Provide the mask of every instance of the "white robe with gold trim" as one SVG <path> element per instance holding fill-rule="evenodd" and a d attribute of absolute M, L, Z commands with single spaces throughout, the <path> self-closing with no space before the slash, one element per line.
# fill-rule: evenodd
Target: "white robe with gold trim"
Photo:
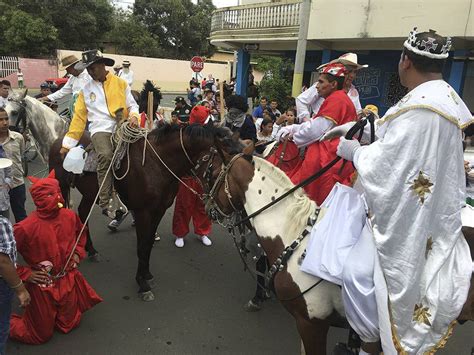
<path fill-rule="evenodd" d="M 464 199 L 465 176 L 463 166 L 461 127 L 467 126 L 473 120 L 470 112 L 455 91 L 443 80 L 435 80 L 421 84 L 409 93 L 380 120 L 377 132 L 378 141 L 357 151 L 354 161 L 369 209 L 373 216 L 373 232 L 380 266 L 387 285 L 392 336 L 395 347 L 399 353 L 418 354 L 429 353 L 444 343 L 466 299 L 470 281 L 472 264 L 469 249 L 461 231 L 461 209 Z M 380 324 L 382 339 L 386 325 Z M 383 307 L 383 300 L 378 300 L 378 307 Z"/>

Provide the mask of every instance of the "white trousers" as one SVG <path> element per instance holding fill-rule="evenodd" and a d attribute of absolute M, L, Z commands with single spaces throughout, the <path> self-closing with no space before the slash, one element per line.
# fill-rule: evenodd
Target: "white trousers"
<path fill-rule="evenodd" d="M 344 304 L 346 316 L 350 325 L 357 333 L 364 342 L 375 342 L 380 339 L 379 322 L 374 279 L 374 272 L 376 253 L 376 248 L 370 226 L 366 224 L 359 239 L 348 254 L 343 271 L 343 275 L 342 296 Z"/>

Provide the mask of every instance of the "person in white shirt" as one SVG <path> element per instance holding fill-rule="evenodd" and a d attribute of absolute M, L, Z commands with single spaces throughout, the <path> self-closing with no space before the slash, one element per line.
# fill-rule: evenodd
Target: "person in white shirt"
<path fill-rule="evenodd" d="M 11 89 L 11 83 L 7 80 L 4 80 L 0 81 L 0 108 L 4 108 L 6 105 L 8 101 L 8 97 Z"/>
<path fill-rule="evenodd" d="M 18 86 L 21 90 L 24 86 L 24 75 L 22 71 L 21 72 L 21 68 L 18 68 L 17 75 Z"/>
<path fill-rule="evenodd" d="M 64 97 L 71 94 L 73 95 L 73 97 L 70 108 L 71 116 L 73 115 L 75 102 L 79 93 L 85 85 L 87 83 L 92 79 L 85 69 L 85 65 L 78 65 L 76 69 L 75 65 L 80 61 L 75 55 L 70 55 L 65 57 L 61 60 L 61 64 L 58 70 L 65 70 L 70 76 L 68 80 L 64 86 L 59 90 L 53 93 L 38 99 L 40 101 L 48 101 L 55 102 Z"/>
<path fill-rule="evenodd" d="M 342 63 L 346 68 L 347 72 L 344 84 L 344 89 L 353 103 L 358 113 L 362 110 L 359 98 L 359 93 L 352 83 L 356 76 L 358 70 L 369 67 L 366 65 L 359 65 L 357 59 L 357 55 L 353 53 L 347 53 L 334 60 L 322 65 L 316 69 L 319 70 L 329 63 Z M 301 123 L 310 120 L 313 113 L 317 113 L 325 99 L 319 96 L 315 82 L 315 84 L 300 94 L 296 99 L 296 106 L 298 114 L 298 121 Z"/>
<path fill-rule="evenodd" d="M 133 83 L 133 71 L 130 70 L 131 63 L 127 60 L 125 60 L 122 62 L 122 66 L 123 68 L 119 71 L 118 76 L 124 80 L 128 83 L 129 87 L 131 87 Z"/>

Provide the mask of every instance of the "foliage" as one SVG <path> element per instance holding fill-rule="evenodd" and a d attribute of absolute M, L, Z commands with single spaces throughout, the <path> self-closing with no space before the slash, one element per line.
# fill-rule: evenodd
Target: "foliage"
<path fill-rule="evenodd" d="M 0 29 L 0 38 L 2 42 L 2 53 L 13 55 L 18 55 L 38 57 L 53 54 L 56 48 L 64 48 L 81 50 L 99 47 L 105 35 L 112 27 L 112 17 L 113 9 L 107 0 L 77 0 L 73 1 L 53 0 L 48 1 L 26 0 L 3 0 L 0 4 L 0 10 L 3 25 Z"/>
<path fill-rule="evenodd" d="M 57 40 L 57 30 L 52 26 L 40 18 L 36 18 L 29 14 L 23 11 L 14 9 L 7 9 L 0 18 L 2 25 L 0 29 L 0 40 L 2 44 L 0 51 L 0 55 L 10 55 L 15 54 L 19 56 L 32 57 L 38 56 L 38 53 L 42 54 L 51 53 L 56 48 Z"/>
<path fill-rule="evenodd" d="M 259 84 L 259 89 L 260 97 L 264 96 L 270 99 L 277 99 L 280 107 L 287 107 L 291 96 L 291 85 L 292 79 L 291 75 L 293 68 L 292 62 L 287 58 L 272 56 L 256 56 L 251 59 L 257 63 L 254 67 L 255 69 L 264 73 L 263 77 Z"/>
<path fill-rule="evenodd" d="M 160 51 L 163 57 L 179 59 L 189 59 L 195 55 L 212 55 L 213 49 L 208 40 L 212 15 L 212 12 L 215 8 L 211 0 L 201 0 L 196 4 L 192 3 L 191 0 L 136 0 L 134 5 L 133 12 L 135 18 L 143 24 L 153 38 L 159 39 Z"/>

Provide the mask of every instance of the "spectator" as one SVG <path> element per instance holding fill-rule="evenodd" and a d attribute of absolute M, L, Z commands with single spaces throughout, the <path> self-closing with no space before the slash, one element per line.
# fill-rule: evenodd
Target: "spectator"
<path fill-rule="evenodd" d="M 6 154 L 2 146 L 0 144 L 0 156 L 1 160 L 0 167 L 0 215 L 6 218 L 9 218 L 10 201 L 9 196 L 10 187 L 11 179 L 11 168 L 12 162 L 10 159 L 6 159 Z"/>
<path fill-rule="evenodd" d="M 203 91 L 206 87 L 206 85 L 207 81 L 205 76 L 201 82 L 201 88 Z"/>
<path fill-rule="evenodd" d="M 191 85 L 191 89 L 187 89 L 188 100 L 189 100 L 191 106 L 195 106 L 199 100 L 198 97 L 201 93 L 201 89 L 199 88 L 199 84 L 196 82 L 192 82 Z"/>
<path fill-rule="evenodd" d="M 252 115 L 254 119 L 255 120 L 259 118 L 263 118 L 263 116 L 264 110 L 268 108 L 268 99 L 265 97 L 261 97 L 260 100 L 260 105 L 255 108 Z"/>
<path fill-rule="evenodd" d="M 25 307 L 29 305 L 31 298 L 23 283 L 19 277 L 15 268 L 17 256 L 16 247 L 16 243 L 13 234 L 13 229 L 11 223 L 7 218 L 0 216 L 0 354 L 5 354 L 5 347 L 9 334 L 13 295 L 15 292 L 20 302 L 21 307 Z"/>
<path fill-rule="evenodd" d="M 225 100 L 228 111 L 225 117 L 225 126 L 229 128 L 234 132 L 239 132 L 240 139 L 245 140 L 250 140 L 255 143 L 257 139 L 256 132 L 256 128 L 253 120 L 251 115 L 247 113 L 248 105 L 243 97 L 239 95 L 229 95 Z"/>
<path fill-rule="evenodd" d="M 18 86 L 21 90 L 24 86 L 24 75 L 22 71 L 21 72 L 21 68 L 18 68 L 17 75 Z"/>
<path fill-rule="evenodd" d="M 217 106 L 217 102 L 216 102 L 214 93 L 211 89 L 207 88 L 206 88 L 204 92 L 204 97 L 203 102 L 205 102 L 209 103 L 209 107 L 211 115 L 216 116 L 218 115 Z"/>
<path fill-rule="evenodd" d="M 129 87 L 132 87 L 133 81 L 133 75 L 134 77 L 133 71 L 130 70 L 131 63 L 127 60 L 125 60 L 122 62 L 122 66 L 123 68 L 119 71 L 118 76 L 124 80 L 128 83 Z"/>
<path fill-rule="evenodd" d="M 179 122 L 187 122 L 189 121 L 189 117 L 192 107 L 186 103 L 186 100 L 181 96 L 177 96 L 174 101 L 175 103 L 175 110 L 173 111 L 177 112 L 178 116 Z"/>
<path fill-rule="evenodd" d="M 49 102 L 47 99 L 48 96 L 53 94 L 51 88 L 50 84 L 48 82 L 44 82 L 40 84 L 40 93 L 34 96 L 37 99 L 41 101 L 53 110 L 56 110 L 58 106 L 54 103 Z"/>
<path fill-rule="evenodd" d="M 262 120 L 257 136 L 258 141 L 257 146 L 260 142 L 263 143 L 268 142 L 273 140 L 272 136 L 273 128 L 273 122 L 271 118 L 267 117 Z"/>
<path fill-rule="evenodd" d="M 0 109 L 0 143 L 5 151 L 6 157 L 12 160 L 11 177 L 11 181 L 9 184 L 10 190 L 9 192 L 11 208 L 17 223 L 26 218 L 25 202 L 26 200 L 26 191 L 23 173 L 22 159 L 25 147 L 24 138 L 20 133 L 9 130 L 9 118 L 7 113 L 4 109 Z"/>
<path fill-rule="evenodd" d="M 206 82 L 205 88 L 208 89 L 213 90 L 211 91 L 215 92 L 217 91 L 217 87 L 214 79 L 212 74 L 209 74 L 209 77 L 207 81 Z"/>
<path fill-rule="evenodd" d="M 269 113 L 272 120 L 274 122 L 280 117 L 281 113 L 278 109 L 278 102 L 276 99 L 272 99 L 270 102 Z"/>
<path fill-rule="evenodd" d="M 6 105 L 8 101 L 8 97 L 11 89 L 11 83 L 7 80 L 4 80 L 0 81 L 0 108 L 4 108 Z"/>

